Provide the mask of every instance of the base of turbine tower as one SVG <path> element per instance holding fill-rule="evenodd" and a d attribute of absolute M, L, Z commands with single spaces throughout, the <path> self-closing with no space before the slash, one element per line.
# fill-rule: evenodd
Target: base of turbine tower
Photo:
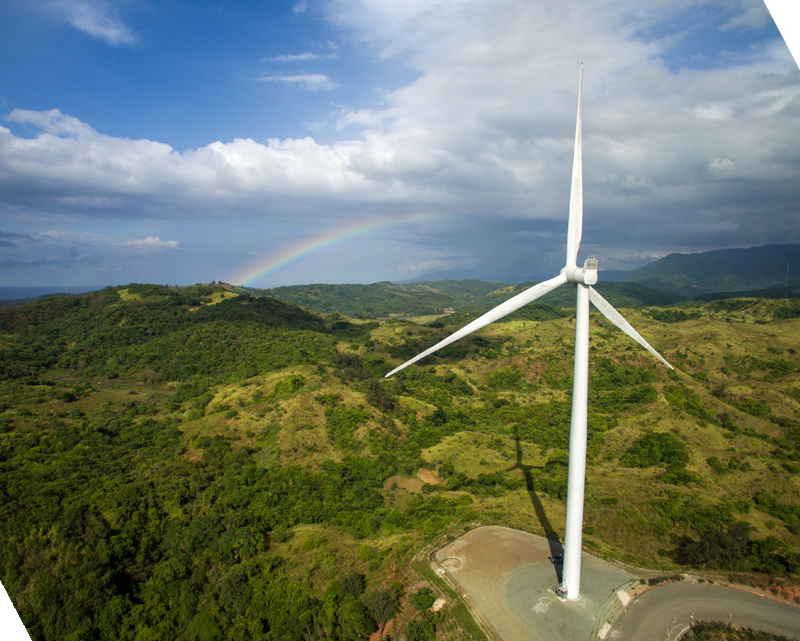
<path fill-rule="evenodd" d="M 631 599 L 640 585 L 637 577 L 622 569 L 582 551 L 580 599 L 570 600 L 557 592 L 564 587 L 559 565 L 551 561 L 562 554 L 561 542 L 504 527 L 486 526 L 471 530 L 431 555 L 432 567 L 438 575 L 452 584 L 496 637 L 506 641 L 563 641 L 567 639 L 583 640 L 595 638 L 611 612 L 619 613 L 622 593 Z"/>
<path fill-rule="evenodd" d="M 562 583 L 553 588 L 553 592 L 563 601 L 579 601 L 581 597 L 580 596 L 569 598 L 569 592 L 568 587 L 564 581 Z"/>

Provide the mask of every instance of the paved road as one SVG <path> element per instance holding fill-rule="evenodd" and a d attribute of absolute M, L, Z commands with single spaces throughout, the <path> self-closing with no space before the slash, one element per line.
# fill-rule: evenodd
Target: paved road
<path fill-rule="evenodd" d="M 800 639 L 800 608 L 742 590 L 717 586 L 687 583 L 671 583 L 650 590 L 637 598 L 628 606 L 626 614 L 620 617 L 606 636 L 606 640 L 673 641 L 694 621 L 729 621 L 736 625 L 744 626 L 786 636 L 795 639 Z"/>

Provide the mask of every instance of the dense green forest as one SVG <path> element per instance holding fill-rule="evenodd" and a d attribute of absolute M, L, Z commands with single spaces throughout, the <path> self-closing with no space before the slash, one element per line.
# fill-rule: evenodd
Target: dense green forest
<path fill-rule="evenodd" d="M 313 312 L 272 296 L 255 296 L 218 286 L 174 288 L 134 284 L 78 296 L 61 296 L 0 310 L 0 576 L 33 639 L 363 639 L 373 632 L 411 639 L 484 639 L 462 600 L 428 572 L 421 552 L 481 524 L 499 524 L 557 538 L 563 531 L 574 318 L 558 307 L 537 304 L 471 336 L 387 381 L 383 377 L 392 367 L 450 333 L 470 312 L 433 319 L 370 320 Z M 723 574 L 796 595 L 800 537 L 800 355 L 800 304 L 795 301 L 736 299 L 684 307 L 646 307 L 625 312 L 630 320 L 678 369 L 670 374 L 600 317 L 593 315 L 585 547 L 597 555 L 651 568 Z M 439 615 L 428 611 L 433 595 L 450 603 Z"/>
<path fill-rule="evenodd" d="M 364 285 L 357 284 L 335 285 L 322 284 L 289 286 L 268 289 L 238 290 L 257 295 L 266 295 L 297 304 L 316 312 L 326 314 L 337 313 L 356 318 L 362 317 L 383 318 L 393 316 L 416 317 L 428 315 L 441 315 L 447 311 L 472 306 L 487 294 L 500 288 L 503 284 L 472 280 L 452 281 L 445 280 L 434 282 L 421 282 L 409 284 L 396 284 L 388 281 Z"/>

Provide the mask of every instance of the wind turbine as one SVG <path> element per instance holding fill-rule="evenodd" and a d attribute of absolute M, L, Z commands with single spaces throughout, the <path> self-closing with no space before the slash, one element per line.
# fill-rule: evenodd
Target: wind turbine
<path fill-rule="evenodd" d="M 596 284 L 598 261 L 593 257 L 586 258 L 583 267 L 578 267 L 576 262 L 582 234 L 583 200 L 582 175 L 581 118 L 583 67 L 581 63 L 577 118 L 567 238 L 566 263 L 557 276 L 542 282 L 513 297 L 462 328 L 450 336 L 391 371 L 385 377 L 390 377 L 406 367 L 485 326 L 509 314 L 565 284 L 575 285 L 577 293 L 574 370 L 568 470 L 567 512 L 566 519 L 562 580 L 556 591 L 563 599 L 574 600 L 580 599 L 581 551 L 587 443 L 589 320 L 589 301 L 609 320 L 668 367 L 674 369 L 591 285 Z"/>

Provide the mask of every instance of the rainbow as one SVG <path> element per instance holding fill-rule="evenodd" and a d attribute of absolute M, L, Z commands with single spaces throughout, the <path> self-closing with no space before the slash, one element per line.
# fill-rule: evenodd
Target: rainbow
<path fill-rule="evenodd" d="M 399 216 L 389 217 L 364 221 L 311 238 L 286 249 L 241 271 L 230 279 L 231 284 L 246 286 L 252 286 L 257 281 L 300 259 L 329 248 L 350 239 L 366 235 L 379 230 L 432 219 L 440 216 L 415 213 Z"/>

